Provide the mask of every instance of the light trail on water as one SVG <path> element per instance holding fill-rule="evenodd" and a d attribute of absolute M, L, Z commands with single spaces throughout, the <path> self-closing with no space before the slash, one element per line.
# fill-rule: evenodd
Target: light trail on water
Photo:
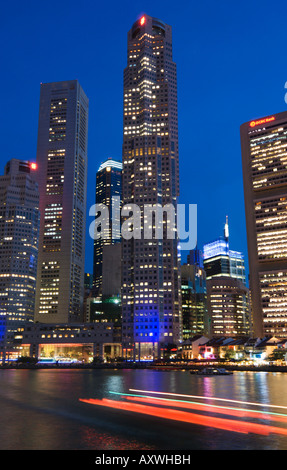
<path fill-rule="evenodd" d="M 200 425 L 244 434 L 253 433 L 267 436 L 272 433 L 287 436 L 287 429 L 277 427 L 263 424 L 231 419 L 207 416 L 169 408 L 152 406 L 144 404 L 132 403 L 121 401 L 111 400 L 105 398 L 101 400 L 97 399 L 79 399 L 79 401 L 93 405 L 119 410 L 132 412 L 140 414 L 182 422 Z"/>
<path fill-rule="evenodd" d="M 152 404 L 159 404 L 163 406 L 170 404 L 176 407 L 214 412 L 215 413 L 231 415 L 241 417 L 256 417 L 260 419 L 271 420 L 281 422 L 287 422 L 287 414 L 278 413 L 270 412 L 266 413 L 256 410 L 247 409 L 213 405 L 196 402 L 188 401 L 178 401 L 170 399 L 138 395 L 125 394 L 117 392 L 109 392 L 112 394 L 119 395 L 123 396 L 129 400 L 133 401 L 137 401 L 144 402 Z"/>
<path fill-rule="evenodd" d="M 207 400 L 222 401 L 228 401 L 226 402 L 241 404 L 257 406 L 275 408 L 286 409 L 287 411 L 287 406 L 276 405 L 264 403 L 252 402 L 248 402 L 230 399 L 214 397 L 210 397 L 193 395 L 180 394 L 165 392 L 151 391 L 134 389 L 130 389 L 128 390 L 132 392 L 143 393 L 156 394 L 170 396 L 188 398 L 194 398 Z"/>

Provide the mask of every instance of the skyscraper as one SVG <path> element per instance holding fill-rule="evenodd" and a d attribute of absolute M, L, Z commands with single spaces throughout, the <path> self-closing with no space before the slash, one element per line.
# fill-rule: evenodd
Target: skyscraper
<path fill-rule="evenodd" d="M 207 301 L 208 315 L 208 333 L 212 336 L 240 336 L 249 335 L 250 331 L 250 316 L 249 291 L 246 286 L 244 257 L 242 253 L 235 251 L 229 249 L 229 230 L 228 219 L 226 219 L 224 230 L 224 235 L 218 239 L 205 245 L 203 251 L 204 255 L 204 268 L 206 272 Z"/>
<path fill-rule="evenodd" d="M 8 342 L 13 340 L 13 332 L 20 326 L 19 322 L 33 320 L 34 315 L 38 246 L 40 216 L 39 211 L 39 198 L 38 185 L 35 179 L 35 163 L 13 159 L 5 165 L 5 174 L 0 177 L 0 302 L 0 317 L 5 318 L 6 330 L 5 338 Z"/>
<path fill-rule="evenodd" d="M 122 163 L 119 161 L 111 159 L 106 159 L 100 166 L 96 176 L 96 204 L 104 204 L 108 210 L 108 220 L 107 227 L 102 227 L 102 236 L 94 239 L 94 285 L 97 296 L 102 293 L 103 261 L 103 247 L 109 245 L 113 245 L 121 242 L 120 233 L 120 206 L 122 194 Z M 119 205 L 113 205 L 113 198 L 118 198 Z M 111 249 L 112 252 L 118 253 L 118 250 Z"/>
<path fill-rule="evenodd" d="M 134 23 L 128 35 L 127 66 L 124 71 L 123 185 L 123 205 L 132 210 L 134 204 L 140 208 L 142 221 L 144 208 L 148 205 L 163 207 L 170 204 L 175 208 L 179 192 L 177 96 L 177 85 L 176 66 L 172 57 L 172 30 L 170 26 L 155 18 L 145 15 Z M 123 354 L 127 358 L 138 360 L 152 359 L 160 356 L 162 344 L 177 343 L 182 337 L 181 313 L 180 266 L 178 255 L 178 237 L 174 231 L 174 238 L 167 236 L 168 213 L 163 212 L 163 237 L 145 237 L 142 231 L 140 236 L 122 237 L 122 257 L 123 261 L 122 278 Z M 153 221 L 150 226 L 154 231 L 157 227 Z"/>
<path fill-rule="evenodd" d="M 255 332 L 255 336 L 272 335 L 286 337 L 287 333 L 287 152 L 287 112 L 284 112 L 243 123 L 240 128 L 241 136 L 242 158 L 247 234 L 252 309 Z"/>
<path fill-rule="evenodd" d="M 204 268 L 206 272 L 206 280 L 219 276 L 223 276 L 235 278 L 239 280 L 244 284 L 246 283 L 244 255 L 240 252 L 229 249 L 229 231 L 228 218 L 226 218 L 226 222 L 224 228 L 224 235 L 213 241 L 204 245 L 203 252 L 204 264 Z"/>
<path fill-rule="evenodd" d="M 46 323 L 78 321 L 82 320 L 84 284 L 85 240 L 87 167 L 88 105 L 88 100 L 78 81 L 69 81 L 41 84 L 39 119 L 37 152 L 38 178 L 40 193 L 40 211 L 41 215 L 36 297 L 35 320 Z"/>
<path fill-rule="evenodd" d="M 182 301 L 182 312 L 183 334 L 183 340 L 189 339 L 192 336 L 205 333 L 207 330 L 207 302 L 206 275 L 204 269 L 200 265 L 200 252 L 197 250 L 192 250 L 187 259 L 188 263 L 181 265 L 181 279 Z M 195 262 L 191 262 L 193 258 Z"/>

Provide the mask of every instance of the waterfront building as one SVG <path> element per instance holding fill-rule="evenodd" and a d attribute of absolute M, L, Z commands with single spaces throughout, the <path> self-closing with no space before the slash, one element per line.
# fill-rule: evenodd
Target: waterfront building
<path fill-rule="evenodd" d="M 54 323 L 82 321 L 84 288 L 85 238 L 86 214 L 87 165 L 88 99 L 77 80 L 41 84 L 37 152 L 37 175 L 40 191 L 40 210 L 41 216 L 35 314 L 35 321 L 46 323 Z"/>
<path fill-rule="evenodd" d="M 207 301 L 206 278 L 205 270 L 197 264 L 187 264 L 189 263 L 181 265 L 181 285 L 182 307 L 183 340 L 186 340 L 195 335 L 202 334 L 207 330 Z"/>
<path fill-rule="evenodd" d="M 38 249 L 39 225 L 40 221 L 39 206 L 39 196 L 38 185 L 35 178 L 36 166 L 34 162 L 23 161 L 18 159 L 11 159 L 5 166 L 4 175 L 0 177 L 0 295 L 0 316 L 3 320 L 2 331 L 2 340 L 5 344 L 2 350 L 9 349 L 16 328 L 24 321 L 32 321 L 34 317 Z"/>
<path fill-rule="evenodd" d="M 197 359 L 199 354 L 199 348 L 205 343 L 209 340 L 209 338 L 199 334 L 189 338 L 183 341 L 180 345 L 178 349 L 178 358 L 185 360 L 190 360 Z"/>
<path fill-rule="evenodd" d="M 141 209 L 141 223 L 151 231 L 147 237 L 142 231 L 134 230 L 134 225 L 130 221 L 130 232 L 122 240 L 122 311 L 123 331 L 122 335 L 123 351 L 125 358 L 132 360 L 151 360 L 159 357 L 166 344 L 176 344 L 182 339 L 181 309 L 180 264 L 178 253 L 178 236 L 175 227 L 172 238 L 167 231 L 173 224 L 172 217 L 167 211 L 163 213 L 163 236 L 157 236 L 159 224 L 142 216 L 145 207 L 163 207 L 169 204 L 175 213 L 179 190 L 178 135 L 177 102 L 177 81 L 176 66 L 172 56 L 172 28 L 160 20 L 145 14 L 134 23 L 128 34 L 127 63 L 124 74 L 123 180 L 123 204 L 133 212 L 134 204 Z M 122 224 L 129 222 L 124 216 Z"/>
<path fill-rule="evenodd" d="M 287 338 L 287 168 L 286 164 L 287 132 L 287 111 L 244 123 L 240 127 L 241 139 L 244 191 L 249 264 L 252 310 L 254 325 L 255 335 L 260 337 L 268 335 Z"/>
<path fill-rule="evenodd" d="M 18 331 L 15 336 L 15 342 L 19 352 L 19 356 L 25 356 L 37 358 L 42 363 L 67 363 L 77 361 L 89 363 L 95 359 L 106 360 L 113 359 L 121 356 L 121 344 L 117 342 L 117 338 L 114 334 L 113 323 L 99 321 L 91 323 L 46 324 L 42 323 L 31 323 L 24 325 Z"/>
<path fill-rule="evenodd" d="M 96 295 L 102 295 L 103 270 L 103 266 L 107 264 L 108 260 L 104 265 L 103 260 L 103 253 L 104 247 L 121 243 L 120 228 L 120 212 L 122 193 L 122 162 L 109 158 L 101 164 L 96 175 L 96 204 L 104 204 L 108 210 L 108 221 L 101 228 L 101 236 L 94 239 L 94 264 L 93 268 L 94 276 L 94 286 Z M 119 262 L 121 262 L 121 252 L 119 252 Z M 119 204 L 113 202 L 117 197 Z M 113 249 L 110 253 L 116 253 Z M 119 276 L 119 283 L 121 283 L 121 279 Z"/>

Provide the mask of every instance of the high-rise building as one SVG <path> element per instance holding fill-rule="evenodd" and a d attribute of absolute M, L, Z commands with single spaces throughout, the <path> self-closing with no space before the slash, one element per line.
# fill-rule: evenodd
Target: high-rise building
<path fill-rule="evenodd" d="M 6 164 L 4 175 L 0 177 L 0 294 L 0 315 L 5 321 L 6 329 L 5 338 L 9 344 L 13 342 L 13 333 L 19 326 L 19 322 L 32 321 L 34 317 L 35 297 L 37 267 L 38 245 L 40 216 L 39 211 L 39 196 L 38 185 L 35 179 L 35 163 L 13 159 Z"/>
<path fill-rule="evenodd" d="M 224 235 L 218 239 L 205 245 L 203 249 L 204 263 L 204 268 L 206 272 L 207 301 L 208 315 L 208 334 L 211 336 L 240 336 L 249 335 L 250 331 L 250 315 L 249 290 L 246 286 L 244 255 L 240 252 L 230 250 L 229 245 L 229 228 L 227 217 L 224 229 Z"/>
<path fill-rule="evenodd" d="M 96 295 L 102 295 L 103 265 L 103 247 L 107 245 L 113 245 L 121 242 L 120 231 L 120 207 L 122 195 L 122 162 L 112 159 L 108 159 L 101 164 L 96 175 L 96 204 L 103 204 L 107 207 L 108 211 L 107 215 L 108 219 L 107 223 L 101 228 L 101 236 L 94 239 L 94 266 L 93 270 L 94 274 L 94 284 Z M 102 217 L 106 215 L 103 213 Z"/>
<path fill-rule="evenodd" d="M 223 276 L 235 278 L 239 280 L 244 284 L 246 283 L 244 255 L 240 252 L 229 249 L 229 229 L 228 220 L 226 217 L 226 222 L 224 228 L 224 236 L 220 237 L 215 241 L 205 244 L 203 249 L 204 267 L 206 274 L 206 280 L 219 276 Z"/>
<path fill-rule="evenodd" d="M 200 251 L 196 254 L 193 249 L 188 257 L 188 261 L 195 260 L 194 264 L 190 262 L 181 266 L 181 280 L 182 302 L 182 310 L 183 340 L 186 340 L 195 335 L 206 333 L 208 324 L 207 309 L 206 275 L 203 268 L 197 264 L 200 260 Z"/>
<path fill-rule="evenodd" d="M 37 154 L 38 178 L 40 193 L 40 211 L 41 215 L 35 315 L 35 320 L 44 323 L 64 323 L 81 321 L 83 312 L 86 208 L 87 163 L 88 109 L 88 99 L 77 80 L 69 81 L 41 84 Z"/>
<path fill-rule="evenodd" d="M 141 212 L 141 221 L 148 222 L 143 216 L 146 205 L 162 207 L 169 205 L 176 208 L 179 186 L 177 95 L 177 81 L 176 66 L 172 57 L 172 28 L 158 19 L 145 15 L 134 23 L 128 34 L 127 65 L 124 72 L 123 183 L 123 206 L 132 210 L 134 204 Z M 145 237 L 143 231 L 122 238 L 122 302 L 123 332 L 122 337 L 124 358 L 136 360 L 147 360 L 160 357 L 163 344 L 176 344 L 182 337 L 181 313 L 180 262 L 178 254 L 178 237 L 175 229 L 173 238 L 168 233 L 169 214 L 163 211 L 163 236 L 156 237 L 157 223 L 151 223 L 152 236 Z"/>
<path fill-rule="evenodd" d="M 235 278 L 222 276 L 210 279 L 206 281 L 207 290 L 208 326 L 208 332 L 209 336 L 229 336 L 236 337 L 249 336 L 250 332 L 250 320 L 249 293 L 248 289 L 242 282 Z"/>
<path fill-rule="evenodd" d="M 287 111 L 242 124 L 240 129 L 241 135 L 242 158 L 245 204 L 250 280 L 252 310 L 255 336 L 260 337 L 267 335 L 282 337 L 287 337 L 287 150 Z"/>

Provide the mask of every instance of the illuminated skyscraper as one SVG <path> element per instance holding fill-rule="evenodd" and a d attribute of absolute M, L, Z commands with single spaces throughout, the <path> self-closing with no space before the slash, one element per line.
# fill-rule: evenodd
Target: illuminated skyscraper
<path fill-rule="evenodd" d="M 103 247 L 109 245 L 113 245 L 121 242 L 120 231 L 120 208 L 122 193 L 122 163 L 112 159 L 108 159 L 101 164 L 96 176 L 96 204 L 104 204 L 108 210 L 108 223 L 106 228 L 102 226 L 102 236 L 94 240 L 94 286 L 97 295 L 102 293 L 103 261 Z M 111 254 L 115 253 L 117 257 L 118 250 L 111 249 Z M 114 200 L 118 197 L 118 204 L 113 204 L 113 198 Z"/>
<path fill-rule="evenodd" d="M 202 334 L 207 332 L 207 301 L 206 278 L 205 270 L 198 264 L 200 253 L 198 250 L 192 250 L 188 258 L 189 259 L 195 257 L 195 262 L 189 262 L 189 261 L 181 266 L 181 279 L 182 303 L 183 340 L 189 339 L 191 337 L 198 334 Z"/>
<path fill-rule="evenodd" d="M 161 208 L 169 204 L 176 208 L 179 191 L 178 148 L 177 92 L 176 64 L 172 60 L 172 30 L 170 26 L 155 18 L 146 15 L 135 22 L 128 34 L 127 66 L 124 73 L 123 186 L 123 206 L 132 208 L 134 203 L 140 208 L 143 221 L 143 212 L 147 205 L 159 204 Z M 142 231 L 140 237 L 134 236 L 130 239 L 122 238 L 122 257 L 123 261 L 122 278 L 123 352 L 125 357 L 137 360 L 153 359 L 160 356 L 162 345 L 169 343 L 173 344 L 178 342 L 182 336 L 181 309 L 180 270 L 177 235 L 174 231 L 174 238 L 167 236 L 167 217 L 163 213 L 163 237 L 145 237 Z M 151 230 L 157 228 L 155 224 L 150 223 Z"/>
<path fill-rule="evenodd" d="M 208 333 L 212 336 L 240 336 L 249 335 L 250 331 L 250 316 L 249 291 L 245 282 L 245 267 L 243 254 L 229 249 L 229 229 L 227 218 L 224 228 L 224 236 L 212 242 L 205 245 L 203 250 L 204 262 L 204 268 L 206 272 L 207 302 L 209 322 L 208 323 Z"/>
<path fill-rule="evenodd" d="M 203 253 L 204 263 L 204 268 L 206 272 L 206 278 L 207 280 L 215 277 L 222 276 L 235 278 L 239 280 L 244 284 L 246 283 L 244 255 L 240 252 L 229 249 L 229 229 L 228 220 L 226 217 L 226 222 L 224 228 L 224 236 L 220 237 L 214 241 L 204 245 Z"/>
<path fill-rule="evenodd" d="M 87 157 L 88 117 L 88 99 L 77 81 L 66 81 L 41 85 L 37 152 L 38 178 L 40 193 L 40 210 L 41 218 L 36 297 L 35 320 L 46 323 L 68 323 L 82 320 L 84 287 L 85 237 L 86 213 Z"/>
<path fill-rule="evenodd" d="M 0 317 L 4 319 L 7 328 L 5 338 L 9 342 L 13 340 L 13 332 L 20 326 L 19 322 L 33 320 L 34 315 L 38 246 L 40 216 L 39 211 L 39 198 L 38 185 L 35 179 L 35 163 L 13 159 L 5 165 L 5 174 L 0 177 L 0 294 Z"/>
<path fill-rule="evenodd" d="M 241 124 L 241 140 L 246 220 L 252 308 L 255 336 L 272 335 L 286 337 L 287 333 L 287 111 Z"/>

